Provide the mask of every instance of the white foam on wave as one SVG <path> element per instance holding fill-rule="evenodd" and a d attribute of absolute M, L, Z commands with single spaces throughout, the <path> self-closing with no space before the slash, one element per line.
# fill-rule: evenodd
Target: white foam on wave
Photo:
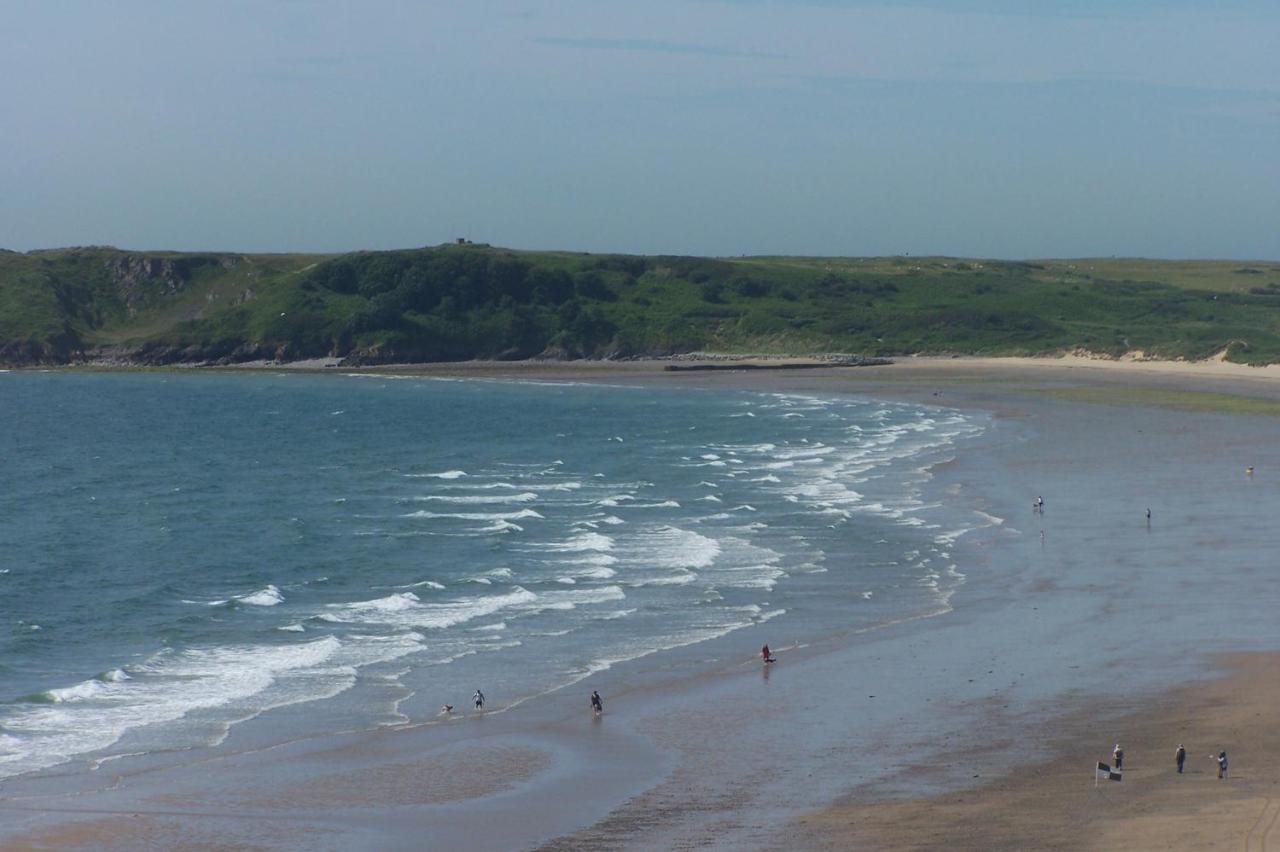
<path fill-rule="evenodd" d="M 557 559 L 557 564 L 562 565 L 577 565 L 608 566 L 618 563 L 618 558 L 607 553 L 595 551 L 597 552 L 589 552 L 581 556 L 561 557 Z"/>
<path fill-rule="evenodd" d="M 263 589 L 234 598 L 242 603 L 249 605 L 266 607 L 275 606 L 283 602 L 284 598 L 279 589 L 274 585 L 269 585 Z"/>
<path fill-rule="evenodd" d="M 543 492 L 565 492 L 574 491 L 582 488 L 582 482 L 575 480 L 548 483 L 538 482 L 513 482 L 503 481 L 483 483 L 477 482 L 470 482 L 463 484 L 451 484 L 436 486 L 443 490 L 505 490 Z"/>
<path fill-rule="evenodd" d="M 613 550 L 615 542 L 611 537 L 592 531 L 576 535 L 563 542 L 547 542 L 535 543 L 530 546 L 550 551 L 559 552 L 607 552 Z"/>
<path fill-rule="evenodd" d="M 677 574 L 647 578 L 628 582 L 627 585 L 634 587 L 685 585 L 687 585 L 698 579 L 698 575 L 691 571 L 684 571 Z"/>
<path fill-rule="evenodd" d="M 409 478 L 433 478 L 447 480 L 452 480 L 464 477 L 468 475 L 465 471 L 456 469 L 441 472 L 420 474 L 404 474 Z"/>
<path fill-rule="evenodd" d="M 548 591 L 539 596 L 536 607 L 526 606 L 526 609 L 572 610 L 580 606 L 616 601 L 625 599 L 626 595 L 621 586 L 613 585 L 592 589 L 553 591 Z"/>
<path fill-rule="evenodd" d="M 608 567 L 599 567 L 579 573 L 578 577 L 590 579 L 609 579 L 615 577 L 617 574 L 616 570 Z"/>
<path fill-rule="evenodd" d="M 451 600 L 423 602 L 413 593 L 408 592 L 368 601 L 328 605 L 329 620 L 347 623 L 384 624 L 417 629 L 443 629 L 497 613 L 506 609 L 523 607 L 538 601 L 540 596 L 519 586 L 515 586 L 507 593 L 459 597 Z M 490 584 L 489 578 L 477 578 L 477 582 L 483 580 Z"/>
<path fill-rule="evenodd" d="M 711 566 L 720 554 L 721 548 L 717 540 L 693 531 L 673 526 L 662 526 L 645 530 L 627 542 L 625 549 L 620 554 L 628 564 L 644 569 L 681 569 L 696 570 Z"/>
<path fill-rule="evenodd" d="M 516 512 L 500 513 L 474 513 L 468 512 L 446 513 L 440 513 L 423 510 L 402 515 L 405 518 L 434 519 L 451 519 L 485 521 L 511 521 L 525 519 L 541 519 L 545 517 L 533 509 L 524 509 Z"/>
<path fill-rule="evenodd" d="M 510 521 L 503 520 L 499 520 L 479 528 L 476 532 L 491 534 L 518 532 L 522 532 L 525 528 Z"/>
<path fill-rule="evenodd" d="M 411 499 L 421 502 L 444 502 L 458 504 L 500 504 L 516 502 L 530 502 L 538 500 L 538 495 L 530 490 L 511 494 L 481 495 L 440 495 L 436 494 L 416 496 Z"/>
<path fill-rule="evenodd" d="M 637 611 L 636 608 L 610 611 L 593 616 L 593 620 L 615 620 L 629 616 Z"/>
<path fill-rule="evenodd" d="M 354 670 L 343 657 L 343 644 L 334 636 L 298 644 L 229 646 L 163 652 L 132 668 L 126 677 L 98 678 L 42 693 L 36 704 L 10 705 L 3 719 L 6 730 L 15 734 L 9 748 L 0 750 L 0 774 L 9 775 L 58 764 L 75 756 L 107 748 L 129 731 L 180 721 L 196 711 L 226 708 L 237 718 L 250 718 L 266 707 L 330 697 L 354 684 Z"/>

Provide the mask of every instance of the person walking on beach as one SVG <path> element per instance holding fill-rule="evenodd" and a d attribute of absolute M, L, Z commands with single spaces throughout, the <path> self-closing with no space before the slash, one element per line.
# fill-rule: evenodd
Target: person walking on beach
<path fill-rule="evenodd" d="M 485 702 L 485 698 L 481 690 L 477 689 L 474 694 L 473 699 L 476 710 L 482 710 Z"/>
<path fill-rule="evenodd" d="M 1178 774 L 1183 774 L 1186 755 L 1186 751 L 1182 744 L 1179 744 L 1175 753 L 1175 760 Z"/>
<path fill-rule="evenodd" d="M 602 700 L 597 690 L 593 690 L 590 700 L 591 706 L 594 714 L 599 715 L 601 714 L 603 709 Z"/>
<path fill-rule="evenodd" d="M 1124 753 L 1119 743 L 1117 743 L 1113 750 L 1113 760 L 1115 768 L 1117 771 L 1121 770 L 1123 761 Z"/>
<path fill-rule="evenodd" d="M 767 643 L 761 647 L 761 655 L 763 663 L 770 663 L 776 660 L 772 655 Z"/>
<path fill-rule="evenodd" d="M 1216 758 L 1218 765 L 1218 779 L 1226 779 L 1228 771 L 1228 759 L 1225 751 L 1220 751 Z"/>

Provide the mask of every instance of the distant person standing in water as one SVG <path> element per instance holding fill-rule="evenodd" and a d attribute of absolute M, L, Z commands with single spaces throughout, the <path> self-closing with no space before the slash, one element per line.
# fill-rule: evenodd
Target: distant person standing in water
<path fill-rule="evenodd" d="M 481 690 L 477 689 L 473 697 L 476 710 L 482 710 L 485 702 L 485 698 Z"/>
<path fill-rule="evenodd" d="M 770 663 L 776 660 L 772 655 L 767 643 L 761 647 L 761 655 L 763 663 Z"/>
<path fill-rule="evenodd" d="M 601 714 L 603 709 L 602 700 L 597 690 L 593 690 L 590 700 L 591 706 L 594 714 L 598 715 Z"/>
<path fill-rule="evenodd" d="M 1150 508 L 1146 508 L 1146 519 L 1149 523 L 1151 519 L 1152 515 Z"/>
<path fill-rule="evenodd" d="M 1183 774 L 1186 755 L 1186 751 L 1182 744 L 1179 744 L 1175 753 L 1175 760 L 1178 774 Z"/>

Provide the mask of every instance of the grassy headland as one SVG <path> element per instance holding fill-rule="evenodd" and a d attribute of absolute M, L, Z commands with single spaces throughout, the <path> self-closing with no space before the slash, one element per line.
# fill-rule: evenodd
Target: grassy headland
<path fill-rule="evenodd" d="M 1246 363 L 1280 363 L 1280 263 L 1103 259 L 1021 262 L 933 258 L 682 257 L 515 251 L 469 244 L 407 250 L 324 255 L 139 252 L 96 247 L 0 254 L 0 361 L 13 364 L 70 363 L 96 358 L 147 364 L 343 356 L 362 363 L 422 362 L 479 358 L 620 357 L 703 351 L 797 354 L 801 353 L 1035 355 L 1080 349 L 1114 356 L 1138 349 L 1153 357 L 1201 359 L 1225 350 L 1228 359 Z"/>

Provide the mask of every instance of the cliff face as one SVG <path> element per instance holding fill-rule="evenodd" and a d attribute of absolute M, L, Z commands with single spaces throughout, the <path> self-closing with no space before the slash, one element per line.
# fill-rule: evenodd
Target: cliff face
<path fill-rule="evenodd" d="M 196 272 L 206 267 L 217 267 L 224 270 L 234 270 L 240 263 L 239 257 L 226 255 L 219 256 L 205 255 L 175 257 L 122 253 L 103 259 L 102 264 L 110 277 L 118 298 L 124 305 L 130 316 L 136 316 L 141 305 L 159 296 L 176 295 L 186 286 Z"/>
<path fill-rule="evenodd" d="M 186 360 L 185 348 L 150 340 L 208 312 L 239 307 L 252 300 L 264 270 L 267 275 L 295 270 L 301 263 L 289 256 L 270 256 L 260 272 L 250 257 L 228 254 L 121 251 L 112 247 L 80 247 L 65 249 L 0 253 L 0 363 L 22 366 L 72 363 L 101 358 L 133 363 L 149 352 L 162 352 L 158 364 Z"/>

